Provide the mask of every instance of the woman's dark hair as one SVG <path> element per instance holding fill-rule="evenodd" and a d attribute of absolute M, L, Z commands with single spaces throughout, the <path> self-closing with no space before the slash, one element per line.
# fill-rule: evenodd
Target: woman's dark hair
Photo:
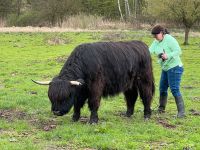
<path fill-rule="evenodd" d="M 153 27 L 151 33 L 151 34 L 156 35 L 154 34 L 159 34 L 161 32 L 164 34 L 169 34 L 168 30 L 160 25 L 157 25 Z"/>

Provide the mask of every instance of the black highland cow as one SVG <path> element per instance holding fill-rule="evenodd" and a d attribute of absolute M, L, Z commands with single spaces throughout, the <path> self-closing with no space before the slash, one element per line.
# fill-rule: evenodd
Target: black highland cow
<path fill-rule="evenodd" d="M 131 41 L 129 42 L 100 42 L 88 44 L 83 44 L 76 47 L 67 60 L 58 76 L 54 77 L 51 82 L 43 82 L 33 81 L 39 84 L 48 84 L 49 86 L 48 95 L 52 105 L 52 110 L 55 115 L 61 116 L 69 112 L 73 105 L 74 106 L 73 121 L 78 121 L 80 117 L 80 110 L 88 99 L 88 105 L 91 112 L 90 123 L 98 123 L 98 114 L 97 112 L 100 105 L 101 97 L 113 96 L 121 92 L 124 93 L 127 106 L 126 116 L 129 117 L 134 113 L 134 106 L 139 93 L 144 106 L 144 118 L 147 119 L 151 117 L 151 109 L 150 107 L 154 92 L 154 83 L 151 58 L 148 48 L 142 41 Z"/>

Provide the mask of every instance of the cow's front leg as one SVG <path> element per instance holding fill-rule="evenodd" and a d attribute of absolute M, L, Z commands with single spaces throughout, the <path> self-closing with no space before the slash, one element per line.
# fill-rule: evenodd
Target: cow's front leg
<path fill-rule="evenodd" d="M 79 120 L 80 118 L 80 111 L 84 104 L 87 98 L 87 96 L 85 93 L 85 97 L 79 98 L 80 99 L 75 99 L 74 106 L 74 112 L 72 118 L 73 121 L 75 122 Z"/>
<path fill-rule="evenodd" d="M 80 108 L 78 112 L 77 110 L 75 111 L 74 112 L 72 118 L 73 121 L 75 122 L 79 120 L 80 118 Z"/>

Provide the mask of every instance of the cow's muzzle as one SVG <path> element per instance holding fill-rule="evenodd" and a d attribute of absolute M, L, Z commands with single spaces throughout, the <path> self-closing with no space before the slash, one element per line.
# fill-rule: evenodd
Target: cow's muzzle
<path fill-rule="evenodd" d="M 64 116 L 62 115 L 66 114 L 60 111 L 53 111 L 53 114 L 57 116 Z"/>

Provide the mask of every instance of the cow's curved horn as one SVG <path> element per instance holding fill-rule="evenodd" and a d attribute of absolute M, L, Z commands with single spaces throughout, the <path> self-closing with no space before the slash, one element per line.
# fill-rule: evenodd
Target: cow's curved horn
<path fill-rule="evenodd" d="M 77 86 L 82 85 L 82 83 L 77 81 L 70 81 L 71 85 L 79 85 Z"/>
<path fill-rule="evenodd" d="M 41 85 L 49 85 L 51 81 L 36 81 L 32 79 L 31 80 L 35 83 Z"/>

